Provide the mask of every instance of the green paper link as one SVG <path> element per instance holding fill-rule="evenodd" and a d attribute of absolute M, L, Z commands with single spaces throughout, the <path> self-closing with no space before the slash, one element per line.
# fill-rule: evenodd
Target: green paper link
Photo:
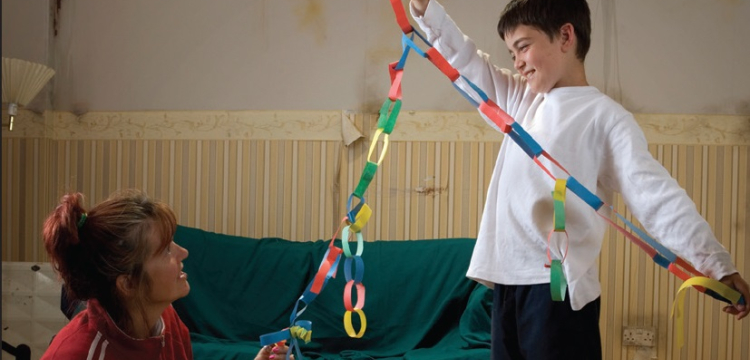
<path fill-rule="evenodd" d="M 353 194 L 359 198 L 362 198 L 364 193 L 372 180 L 373 179 L 378 167 L 379 166 L 375 163 L 368 161 L 366 164 L 359 182 Z"/>
<path fill-rule="evenodd" d="M 564 202 L 558 200 L 554 200 L 554 231 L 565 231 L 565 217 Z"/>
<path fill-rule="evenodd" d="M 377 126 L 377 128 L 383 128 L 386 124 L 386 120 L 388 116 L 389 110 L 392 104 L 392 100 L 390 98 L 386 98 L 379 112 L 379 118 Z"/>
<path fill-rule="evenodd" d="M 378 122 L 377 127 L 383 129 L 383 133 L 390 135 L 394 128 L 395 128 L 395 124 L 399 114 L 402 103 L 400 99 L 395 100 L 395 104 L 391 99 L 387 98 L 380 110 L 380 116 Z M 392 102 L 394 108 L 390 109 Z M 389 113 L 389 108 L 390 110 L 390 116 Z"/>
<path fill-rule="evenodd" d="M 400 112 L 401 105 L 402 103 L 400 99 L 397 99 L 391 111 L 390 115 L 386 124 L 383 128 L 383 132 L 390 135 L 394 128 L 396 123 L 396 121 Z"/>
<path fill-rule="evenodd" d="M 567 284 L 560 260 L 552 260 L 550 268 L 550 282 L 551 296 L 553 301 L 563 301 L 565 297 L 567 286 Z"/>

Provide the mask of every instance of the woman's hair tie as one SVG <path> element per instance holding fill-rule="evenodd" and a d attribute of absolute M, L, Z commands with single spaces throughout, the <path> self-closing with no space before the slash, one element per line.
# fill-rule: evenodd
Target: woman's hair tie
<path fill-rule="evenodd" d="M 87 213 L 82 213 L 81 217 L 77 224 L 77 228 L 80 229 L 84 224 L 87 218 Z"/>

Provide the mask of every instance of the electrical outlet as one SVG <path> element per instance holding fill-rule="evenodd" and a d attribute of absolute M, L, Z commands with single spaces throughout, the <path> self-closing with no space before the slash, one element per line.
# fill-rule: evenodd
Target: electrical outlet
<path fill-rule="evenodd" d="M 623 345 L 632 346 L 655 347 L 655 329 L 651 328 L 623 327 Z"/>

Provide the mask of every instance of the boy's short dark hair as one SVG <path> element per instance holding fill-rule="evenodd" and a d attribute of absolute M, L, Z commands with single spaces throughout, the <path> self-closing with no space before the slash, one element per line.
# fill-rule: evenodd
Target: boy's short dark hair
<path fill-rule="evenodd" d="M 583 62 L 590 47 L 591 37 L 591 26 L 590 11 L 586 0 L 511 0 L 502 13 L 497 28 L 500 37 L 505 41 L 505 35 L 513 31 L 520 25 L 525 25 L 535 27 L 549 36 L 551 40 L 558 35 L 561 27 L 567 23 L 572 23 L 578 42 L 576 52 L 576 56 Z"/>

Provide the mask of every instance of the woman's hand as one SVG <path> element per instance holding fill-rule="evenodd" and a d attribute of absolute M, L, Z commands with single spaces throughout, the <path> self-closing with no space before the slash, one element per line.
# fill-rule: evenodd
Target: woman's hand
<path fill-rule="evenodd" d="M 254 360 L 286 360 L 286 354 L 288 350 L 288 345 L 287 347 L 284 341 L 272 345 L 268 345 L 263 347 L 256 356 Z M 290 360 L 294 360 L 294 355 L 290 355 Z"/>
<path fill-rule="evenodd" d="M 737 320 L 739 320 L 747 316 L 750 312 L 750 307 L 748 303 L 750 300 L 750 287 L 747 282 L 743 279 L 739 273 L 735 273 L 724 277 L 719 280 L 726 285 L 740 292 L 740 294 L 744 297 L 745 303 L 744 305 L 740 304 L 726 306 L 722 309 L 725 312 L 736 316 Z"/>

